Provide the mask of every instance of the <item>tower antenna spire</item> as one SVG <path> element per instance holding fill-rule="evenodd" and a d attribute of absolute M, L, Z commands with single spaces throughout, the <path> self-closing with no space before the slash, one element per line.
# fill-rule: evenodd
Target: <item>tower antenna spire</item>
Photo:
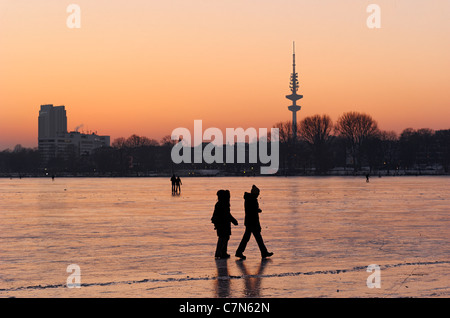
<path fill-rule="evenodd" d="M 295 64 L 295 41 L 293 41 L 293 73 L 297 73 L 295 71 L 296 62 Z"/>

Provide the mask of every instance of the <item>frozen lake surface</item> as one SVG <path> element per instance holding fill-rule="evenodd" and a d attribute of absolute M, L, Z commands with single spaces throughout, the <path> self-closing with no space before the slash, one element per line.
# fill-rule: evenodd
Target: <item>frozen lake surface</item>
<path fill-rule="evenodd" d="M 367 184 L 364 177 L 264 177 L 224 178 L 183 178 L 182 195 L 172 197 L 168 178 L 56 178 L 54 182 L 50 179 L 0 179 L 0 297 L 306 297 L 450 297 L 450 177 L 373 177 Z M 262 262 L 253 236 L 245 252 L 248 260 L 240 261 L 233 256 L 244 231 L 243 193 L 251 189 L 253 183 L 261 189 L 260 199 L 262 234 L 268 248 L 275 256 Z M 232 257 L 227 260 L 214 260 L 214 254 L 217 238 L 211 219 L 218 189 L 228 189 L 231 193 L 231 213 L 240 222 L 238 227 L 233 226 L 228 250 Z M 77 264 L 81 271 L 81 288 L 68 288 L 66 284 L 69 274 L 66 270 L 70 264 Z M 365 270 L 372 264 L 380 265 L 381 288 L 367 288 L 366 279 L 372 274 Z"/>

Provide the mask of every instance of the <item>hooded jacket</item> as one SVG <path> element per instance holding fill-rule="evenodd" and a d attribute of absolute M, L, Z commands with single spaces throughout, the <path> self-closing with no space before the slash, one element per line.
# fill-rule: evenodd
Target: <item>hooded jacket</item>
<path fill-rule="evenodd" d="M 245 220 L 244 225 L 249 228 L 256 231 L 261 231 L 261 227 L 259 219 L 259 215 L 262 211 L 259 207 L 259 205 L 256 194 L 245 192 L 244 197 Z"/>

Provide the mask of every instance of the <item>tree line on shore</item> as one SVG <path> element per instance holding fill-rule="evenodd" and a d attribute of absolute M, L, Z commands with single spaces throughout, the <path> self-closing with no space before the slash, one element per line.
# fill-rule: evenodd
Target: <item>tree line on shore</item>
<path fill-rule="evenodd" d="M 283 163 L 288 170 L 292 164 L 294 168 L 313 169 L 316 174 L 321 174 L 337 167 L 347 167 L 356 172 L 364 168 L 370 171 L 384 171 L 393 173 L 400 170 L 414 170 L 439 169 L 444 173 L 449 173 L 450 153 L 450 129 L 436 131 L 426 128 L 416 130 L 411 128 L 404 129 L 399 135 L 393 131 L 384 131 L 379 128 L 377 122 L 370 115 L 356 112 L 347 112 L 340 116 L 335 124 L 328 115 L 316 115 L 304 118 L 299 124 L 297 134 L 298 143 L 292 143 L 292 126 L 290 122 L 279 123 L 275 125 L 280 129 L 281 152 L 284 159 L 295 158 L 295 160 L 287 160 Z M 289 146 L 295 149 L 289 150 Z"/>
<path fill-rule="evenodd" d="M 399 135 L 392 131 L 384 131 L 379 128 L 377 123 L 370 115 L 356 112 L 347 112 L 340 116 L 335 124 L 328 115 L 316 115 L 307 117 L 299 122 L 296 137 L 293 136 L 292 123 L 288 121 L 275 124 L 274 127 L 279 129 L 279 174 L 328 174 L 334 169 L 342 167 L 356 173 L 363 168 L 372 172 L 382 171 L 393 174 L 401 170 L 419 170 L 434 169 L 444 173 L 449 173 L 450 159 L 450 129 L 436 131 L 426 128 L 416 130 L 411 128 L 404 129 Z M 25 148 L 19 145 L 12 150 L 8 149 L 0 152 L 0 173 L 4 176 L 11 174 L 60 174 L 83 175 L 90 174 L 122 176 L 134 175 L 169 174 L 178 171 L 190 171 L 194 175 L 197 170 L 213 170 L 232 175 L 244 175 L 259 174 L 260 163 L 249 163 L 248 156 L 249 143 L 245 143 L 246 155 L 245 163 L 188 163 L 174 164 L 171 159 L 171 149 L 176 142 L 169 135 L 159 141 L 142 136 L 133 135 L 127 138 L 118 138 L 113 141 L 111 147 L 95 149 L 91 154 L 80 154 L 75 151 L 43 162 L 38 149 Z"/>

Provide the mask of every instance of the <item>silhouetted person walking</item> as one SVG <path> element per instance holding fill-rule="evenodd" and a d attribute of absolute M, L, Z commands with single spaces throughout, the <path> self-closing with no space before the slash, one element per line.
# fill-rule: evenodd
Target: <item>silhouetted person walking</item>
<path fill-rule="evenodd" d="M 179 193 L 181 192 L 181 187 L 182 183 L 180 178 L 179 175 L 176 179 L 176 192 Z"/>
<path fill-rule="evenodd" d="M 230 194 L 229 190 L 219 190 L 217 193 L 218 201 L 215 205 L 215 207 L 211 221 L 215 225 L 215 229 L 217 232 L 218 240 L 215 253 L 216 258 L 228 258 L 231 256 L 227 252 L 227 248 L 229 239 L 231 234 L 231 223 L 237 226 L 239 222 L 230 214 Z"/>
<path fill-rule="evenodd" d="M 254 184 L 251 189 L 251 193 L 245 192 L 244 196 L 245 204 L 244 202 L 245 214 L 245 231 L 239 246 L 236 252 L 235 256 L 245 260 L 246 258 L 243 253 L 250 238 L 252 233 L 255 238 L 259 247 L 261 253 L 261 257 L 264 258 L 272 256 L 273 254 L 272 252 L 268 252 L 261 235 L 261 227 L 259 219 L 259 215 L 262 211 L 259 207 L 258 198 L 260 191 Z"/>
<path fill-rule="evenodd" d="M 172 188 L 172 193 L 173 195 L 176 191 L 176 178 L 174 174 L 173 175 L 170 180 L 171 180 Z"/>
<path fill-rule="evenodd" d="M 370 175 L 368 174 L 366 174 L 366 183 L 370 183 L 369 182 Z"/>

